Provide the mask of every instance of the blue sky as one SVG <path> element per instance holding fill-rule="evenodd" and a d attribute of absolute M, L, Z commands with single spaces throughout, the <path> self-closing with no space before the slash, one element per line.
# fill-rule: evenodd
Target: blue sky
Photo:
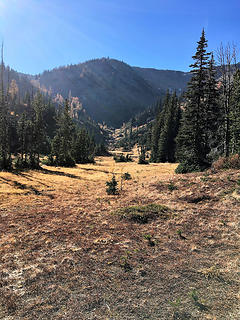
<path fill-rule="evenodd" d="M 240 0 L 204 0 L 200 1 L 190 0 L 0 0 L 0 40 L 4 39 L 5 55 L 5 62 L 18 71 L 35 74 L 62 65 L 79 63 L 93 58 L 108 57 L 122 60 L 132 65 L 144 67 L 152 67 L 162 69 L 187 70 L 189 65 L 192 61 L 191 56 L 195 53 L 196 43 L 200 38 L 202 27 L 206 29 L 206 36 L 209 42 L 209 50 L 215 50 L 220 44 L 234 41 L 240 48 Z"/>

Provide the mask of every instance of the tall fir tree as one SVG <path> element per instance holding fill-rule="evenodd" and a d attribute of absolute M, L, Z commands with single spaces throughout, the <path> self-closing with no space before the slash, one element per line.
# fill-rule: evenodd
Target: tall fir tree
<path fill-rule="evenodd" d="M 78 130 L 76 140 L 75 138 L 74 144 L 74 148 L 73 155 L 76 162 L 82 164 L 87 163 L 94 162 L 94 154 L 95 144 L 92 139 L 89 135 L 85 128 L 83 128 Z"/>
<path fill-rule="evenodd" d="M 192 58 L 194 59 L 194 63 L 190 65 L 191 69 L 192 77 L 188 85 L 188 90 L 186 95 L 187 99 L 184 109 L 182 125 L 177 139 L 178 157 L 180 164 L 176 171 L 181 173 L 192 171 L 201 170 L 209 166 L 207 155 L 209 151 L 208 146 L 206 146 L 206 114 L 209 112 L 205 109 L 209 106 L 206 103 L 206 98 L 208 75 L 208 66 L 210 53 L 206 52 L 207 44 L 204 31 L 203 29 L 201 37 L 198 43 L 196 54 Z"/>
<path fill-rule="evenodd" d="M 152 142 L 151 151 L 151 161 L 154 162 L 158 162 L 159 154 L 159 142 L 160 136 L 164 121 L 164 115 L 169 103 L 170 99 L 170 94 L 168 90 L 164 98 L 163 105 L 160 100 L 158 103 L 156 119 L 155 120 L 152 130 L 152 135 L 151 144 Z"/>
<path fill-rule="evenodd" d="M 158 152 L 158 162 L 175 162 L 175 152 L 176 146 L 175 139 L 177 135 L 179 126 L 180 118 L 180 108 L 176 92 L 174 92 L 168 100 L 168 104 L 164 108 L 162 116 L 163 121 L 162 125 L 161 132 L 159 139 Z"/>
<path fill-rule="evenodd" d="M 33 149 L 33 158 L 31 159 L 32 163 L 32 167 L 36 167 L 37 168 L 39 167 L 40 157 L 40 153 L 43 153 L 45 145 L 46 145 L 46 131 L 45 124 L 43 118 L 43 113 L 45 108 L 45 104 L 44 99 L 41 93 L 39 92 L 38 92 L 35 97 L 33 101 L 34 114 L 33 125 L 33 137 L 32 141 Z"/>
<path fill-rule="evenodd" d="M 211 57 L 208 63 L 208 76 L 206 85 L 205 104 L 204 114 L 205 120 L 205 153 L 209 155 L 209 161 L 215 160 L 222 152 L 222 133 L 223 113 L 223 109 L 219 102 L 219 90 L 217 89 L 216 72 L 216 68 L 213 53 L 211 53 Z"/>
<path fill-rule="evenodd" d="M 3 170 L 11 170 L 12 166 L 10 147 L 10 121 L 8 91 L 5 93 L 4 86 L 4 75 L 5 67 L 3 59 L 3 45 L 2 43 L 1 56 L 1 61 L 0 90 L 0 169 Z"/>
<path fill-rule="evenodd" d="M 55 156 L 55 161 L 56 165 L 63 166 L 70 166 L 70 167 L 75 165 L 75 161 L 73 155 L 74 128 L 74 124 L 70 115 L 70 109 L 68 100 L 66 98 L 64 109 L 61 113 L 58 119 L 57 124 L 58 128 L 57 129 L 56 134 L 52 142 L 52 152 L 51 156 Z"/>
<path fill-rule="evenodd" d="M 240 154 L 240 70 L 237 70 L 233 78 L 233 90 L 230 102 L 230 118 L 231 122 L 230 129 L 230 135 L 231 139 L 230 141 L 231 153 L 236 153 Z"/>

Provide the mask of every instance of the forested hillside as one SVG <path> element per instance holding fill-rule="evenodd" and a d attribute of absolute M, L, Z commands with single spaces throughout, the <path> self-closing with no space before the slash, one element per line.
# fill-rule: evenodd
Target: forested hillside
<path fill-rule="evenodd" d="M 77 65 L 72 65 L 60 67 L 49 71 L 45 71 L 39 75 L 27 75 L 19 73 L 7 67 L 4 73 L 4 82 L 7 83 L 9 77 L 11 86 L 22 99 L 27 92 L 34 94 L 39 90 L 46 95 L 52 97 L 55 102 L 62 104 L 65 98 L 71 99 L 74 117 L 84 119 L 91 119 L 97 122 L 106 123 L 111 126 L 120 127 L 123 123 L 156 103 L 159 99 L 165 95 L 166 90 L 175 91 L 180 94 L 186 89 L 187 83 L 191 77 L 191 74 L 179 71 L 161 70 L 146 68 L 132 67 L 123 62 L 113 59 L 103 58 L 88 61 Z"/>
<path fill-rule="evenodd" d="M 180 162 L 176 172 L 181 173 L 204 170 L 210 167 L 214 161 L 221 157 L 226 159 L 225 167 L 232 166 L 236 167 L 240 166 L 240 161 L 239 157 L 240 149 L 240 76 L 239 63 L 237 63 L 236 48 L 227 44 L 226 48 L 221 45 L 216 55 L 218 62 L 217 66 L 213 53 L 207 51 L 208 43 L 203 29 L 202 35 L 197 45 L 197 49 L 192 64 L 186 91 L 183 95 L 178 95 L 167 90 L 165 97 L 159 100 L 155 107 L 147 109 L 124 125 L 121 138 L 120 134 L 116 145 L 129 150 L 136 144 L 142 149 L 151 151 L 151 162 Z"/>
<path fill-rule="evenodd" d="M 42 88 L 47 88 L 54 95 L 61 94 L 65 99 L 70 95 L 78 98 L 83 107 L 94 120 L 101 122 L 105 122 L 109 125 L 117 127 L 121 126 L 123 122 L 127 121 L 138 113 L 145 110 L 149 106 L 155 104 L 158 99 L 165 94 L 166 89 L 175 90 L 182 92 L 186 87 L 187 82 L 190 77 L 188 73 L 173 71 L 165 71 L 150 69 L 145 69 L 132 67 L 123 62 L 113 59 L 103 58 L 89 61 L 80 64 L 63 67 L 44 72 L 38 76 L 35 84 L 39 83 Z"/>

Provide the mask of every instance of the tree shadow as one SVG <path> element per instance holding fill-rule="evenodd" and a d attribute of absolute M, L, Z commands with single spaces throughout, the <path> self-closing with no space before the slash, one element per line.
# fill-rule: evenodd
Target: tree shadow
<path fill-rule="evenodd" d="M 112 173 L 106 170 L 101 170 L 89 168 L 81 168 L 81 170 L 89 171 L 100 172 L 108 174 L 110 173 Z"/>
<path fill-rule="evenodd" d="M 54 170 L 42 169 L 38 171 L 41 172 L 39 173 L 54 175 L 63 176 L 79 180 L 83 180 L 82 178 L 73 174 L 68 173 L 64 172 L 56 171 Z"/>
<path fill-rule="evenodd" d="M 19 189 L 26 190 L 27 190 L 37 195 L 42 195 L 42 193 L 38 190 L 32 186 L 29 186 L 25 184 L 23 184 L 17 181 L 1 177 L 0 178 L 1 180 L 7 184 L 11 186 L 13 186 Z"/>
<path fill-rule="evenodd" d="M 14 174 L 19 175 L 26 179 L 26 180 L 36 182 L 39 184 L 40 184 L 46 187 L 48 187 L 50 186 L 44 183 L 39 180 L 31 178 L 31 176 L 27 174 L 22 172 L 19 172 Z"/>
<path fill-rule="evenodd" d="M 40 173 L 52 175 L 64 176 L 67 177 L 80 180 L 80 179 L 83 180 L 80 177 L 73 174 L 62 172 L 54 170 L 49 170 L 44 168 L 40 168 L 42 169 L 34 170 Z M 19 175 L 25 177 L 27 176 L 25 172 L 32 171 L 32 170 L 28 169 L 30 170 L 23 170 L 25 171 L 19 170 L 17 170 L 10 172 L 16 175 Z M 31 180 L 30 177 L 29 180 Z"/>

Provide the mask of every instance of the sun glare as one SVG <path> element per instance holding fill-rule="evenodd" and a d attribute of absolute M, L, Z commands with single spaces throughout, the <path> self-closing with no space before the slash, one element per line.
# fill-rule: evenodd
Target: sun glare
<path fill-rule="evenodd" d="M 3 12 L 3 8 L 4 10 L 6 6 L 6 0 L 0 0 L 0 14 L 1 16 Z"/>

